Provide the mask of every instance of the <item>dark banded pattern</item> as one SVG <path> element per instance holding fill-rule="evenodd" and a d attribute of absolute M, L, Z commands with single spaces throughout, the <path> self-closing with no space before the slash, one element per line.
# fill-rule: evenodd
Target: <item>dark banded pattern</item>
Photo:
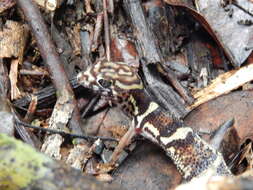
<path fill-rule="evenodd" d="M 100 91 L 103 95 L 108 96 L 117 97 L 121 92 L 123 93 L 127 91 L 127 90 L 136 89 L 143 89 L 143 86 L 141 81 L 139 77 L 136 73 L 134 68 L 130 67 L 123 63 L 119 62 L 117 64 L 110 62 L 100 61 L 93 66 L 94 67 L 90 67 L 85 71 L 79 73 L 77 77 L 77 81 L 84 86 L 88 88 L 90 88 L 96 91 Z M 101 79 L 108 81 L 112 84 L 109 88 L 105 88 L 97 82 Z"/>
<path fill-rule="evenodd" d="M 221 154 L 197 135 L 191 128 L 182 126 L 181 122 L 177 121 L 163 110 L 157 103 L 151 100 L 151 99 L 143 88 L 142 82 L 135 69 L 132 68 L 124 63 L 103 62 L 99 62 L 77 76 L 79 83 L 96 91 L 100 91 L 104 95 L 111 98 L 116 104 L 118 104 L 127 115 L 133 118 L 133 122 L 137 133 L 157 144 L 165 150 L 167 154 L 174 162 L 179 171 L 186 180 L 190 180 L 194 177 L 199 177 L 203 175 L 229 175 L 231 174 Z M 98 81 L 100 79 L 106 80 L 112 85 L 106 88 L 101 86 Z"/>

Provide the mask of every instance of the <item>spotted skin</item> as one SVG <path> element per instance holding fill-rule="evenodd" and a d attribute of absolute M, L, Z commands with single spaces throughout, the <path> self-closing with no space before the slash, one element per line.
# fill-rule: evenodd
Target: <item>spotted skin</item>
<path fill-rule="evenodd" d="M 135 69 L 122 62 L 105 62 L 101 61 L 84 71 L 78 74 L 77 79 L 83 86 L 90 88 L 101 93 L 116 103 L 128 116 L 132 117 L 135 128 L 137 133 L 157 144 L 166 151 L 167 155 L 172 159 L 180 173 L 181 173 L 185 180 L 190 180 L 195 177 L 199 177 L 206 174 L 219 175 L 231 175 L 230 171 L 227 167 L 221 154 L 197 135 L 191 128 L 183 126 L 181 122 L 177 121 L 155 102 L 151 99 L 144 89 L 143 84 Z M 110 83 L 110 86 L 103 87 L 98 81 L 102 79 Z"/>

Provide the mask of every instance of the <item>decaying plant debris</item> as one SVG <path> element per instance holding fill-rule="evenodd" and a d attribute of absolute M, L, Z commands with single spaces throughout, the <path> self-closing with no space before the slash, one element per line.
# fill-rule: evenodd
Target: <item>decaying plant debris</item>
<path fill-rule="evenodd" d="M 61 189 L 67 189 L 68 185 L 73 183 L 73 177 L 83 173 L 93 175 L 99 180 L 112 183 L 104 186 L 93 179 L 80 177 L 76 187 L 86 189 L 79 186 L 82 180 L 92 189 L 153 189 L 175 189 L 181 182 L 181 178 L 173 164 L 158 147 L 139 139 L 131 143 L 119 156 L 116 167 L 107 164 L 113 154 L 118 142 L 131 125 L 130 119 L 100 95 L 82 87 L 76 81 L 77 73 L 100 60 L 126 62 L 139 72 L 151 97 L 176 118 L 183 120 L 197 131 L 208 141 L 221 124 L 233 118 L 234 126 L 225 137 L 220 149 L 235 175 L 252 172 L 252 151 L 253 129 L 251 124 L 252 102 L 252 45 L 251 38 L 253 30 L 251 25 L 253 5 L 251 1 L 243 0 L 232 1 L 214 0 L 197 1 L 163 0 L 149 0 L 145 1 L 135 0 L 57 0 L 53 1 L 31 0 L 1 0 L 0 8 L 0 117 L 4 124 L 0 124 L 0 133 L 5 133 L 21 140 L 54 159 L 63 161 L 68 165 L 78 169 L 79 173 L 62 165 L 57 163 L 57 169 L 49 167 L 52 175 L 64 175 Z M 202 179 L 203 188 L 216 190 L 224 187 L 229 188 L 228 184 L 237 184 L 236 189 L 241 190 L 252 184 L 249 174 L 245 179 L 237 178 Z M 19 143 L 2 135 L 0 135 L 0 154 L 11 151 L 15 160 L 24 157 L 15 148 L 5 149 L 6 143 L 29 151 L 30 155 L 46 160 L 50 159 Z M 14 181 L 6 181 L 0 188 L 15 189 L 31 187 L 15 185 Z M 0 181 L 7 176 L 16 179 L 14 174 L 0 170 Z M 29 165 L 30 159 L 24 164 L 18 166 L 16 162 L 10 165 L 13 169 Z M 54 134 L 28 127 L 35 126 L 54 131 Z M 194 186 L 179 186 L 178 189 L 189 188 Z M 0 168 L 7 168 L 0 161 Z M 66 133 L 75 134 L 79 137 L 68 135 Z M 65 133 L 55 134 L 58 130 Z M 201 182 L 196 181 L 198 188 Z M 47 183 L 41 179 L 40 183 Z"/>

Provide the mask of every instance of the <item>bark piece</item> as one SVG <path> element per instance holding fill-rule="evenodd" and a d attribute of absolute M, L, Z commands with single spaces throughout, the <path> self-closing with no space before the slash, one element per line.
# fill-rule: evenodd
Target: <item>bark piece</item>
<path fill-rule="evenodd" d="M 64 130 L 65 129 L 70 117 L 71 117 L 74 107 L 69 100 L 68 93 L 64 93 L 63 95 L 59 97 L 54 108 L 54 110 L 50 119 L 49 124 L 49 128 L 52 129 Z M 60 151 L 60 147 L 64 139 L 60 135 L 56 134 L 55 135 L 51 135 L 45 140 L 41 150 L 52 157 L 59 160 L 61 159 Z"/>
<path fill-rule="evenodd" d="M 70 165 L 74 168 L 81 169 L 83 169 L 84 166 L 90 157 L 91 156 L 87 153 L 89 149 L 87 145 L 77 144 L 79 145 L 74 146 L 73 150 L 72 148 L 68 156 L 66 163 Z"/>
<path fill-rule="evenodd" d="M 28 33 L 26 26 L 21 24 L 17 22 L 8 20 L 5 25 L 3 31 L 0 31 L 0 56 L 1 58 L 19 57 L 19 63 L 22 63 L 23 54 L 26 42 L 26 40 Z"/>
<path fill-rule="evenodd" d="M 18 74 L 18 59 L 14 59 L 16 60 L 12 60 L 10 70 L 9 76 L 11 85 L 11 100 L 17 99 L 17 98 L 21 96 L 21 94 L 17 86 Z"/>

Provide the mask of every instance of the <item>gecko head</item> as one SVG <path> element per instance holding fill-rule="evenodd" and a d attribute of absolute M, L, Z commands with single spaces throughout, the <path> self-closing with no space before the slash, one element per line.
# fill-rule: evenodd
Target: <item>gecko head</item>
<path fill-rule="evenodd" d="M 77 76 L 77 81 L 82 85 L 87 88 L 92 89 L 92 90 L 100 93 L 104 96 L 109 97 L 117 97 L 122 94 L 129 93 L 130 90 L 143 89 L 143 85 L 141 80 L 138 75 L 137 70 L 123 62 L 112 62 L 100 61 L 89 67 L 84 71 L 80 72 Z"/>

